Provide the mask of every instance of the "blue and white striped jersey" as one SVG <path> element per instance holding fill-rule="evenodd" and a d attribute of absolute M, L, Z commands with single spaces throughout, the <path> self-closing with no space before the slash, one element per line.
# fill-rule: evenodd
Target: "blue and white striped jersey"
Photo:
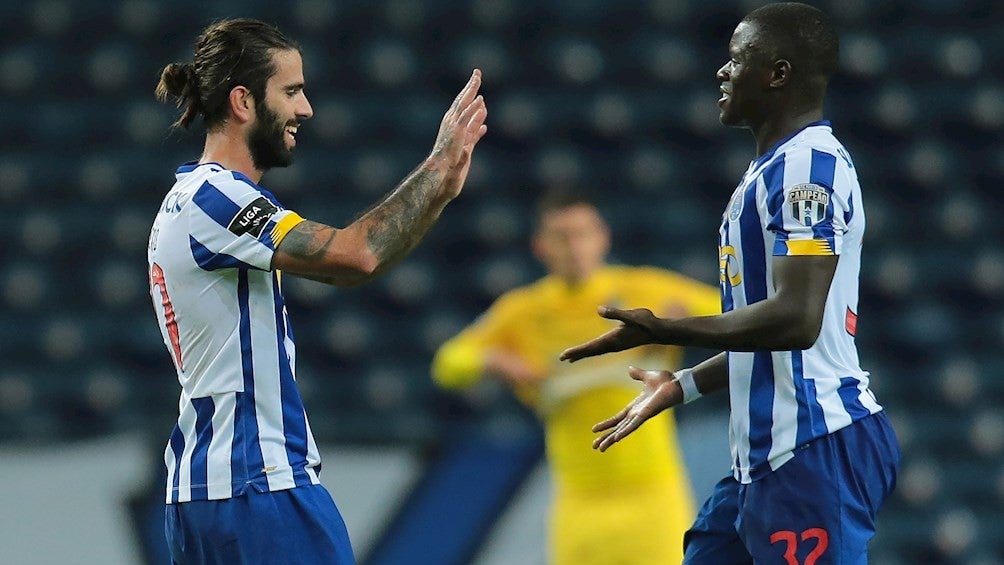
<path fill-rule="evenodd" d="M 828 121 L 816 122 L 784 139 L 751 164 L 725 210 L 720 231 L 720 267 L 723 313 L 764 300 L 773 295 L 771 260 L 773 256 L 816 255 L 840 255 L 827 298 L 821 332 L 815 344 L 807 350 L 728 352 L 731 413 L 730 440 L 735 478 L 745 484 L 758 479 L 790 460 L 796 447 L 840 429 L 857 420 L 882 410 L 869 388 L 868 373 L 860 368 L 855 342 L 861 251 L 865 220 L 860 187 L 851 158 L 833 134 Z"/>
<path fill-rule="evenodd" d="M 317 483 L 320 460 L 294 379 L 295 348 L 281 290 L 279 273 L 269 271 L 274 248 L 302 218 L 281 206 L 275 197 L 243 175 L 213 163 L 191 164 L 178 167 L 175 184 L 163 201 L 152 228 L 148 253 L 152 298 L 164 340 L 174 360 L 181 388 L 179 419 L 165 451 L 168 503 L 229 498 L 243 494 L 249 486 L 261 493 Z"/>

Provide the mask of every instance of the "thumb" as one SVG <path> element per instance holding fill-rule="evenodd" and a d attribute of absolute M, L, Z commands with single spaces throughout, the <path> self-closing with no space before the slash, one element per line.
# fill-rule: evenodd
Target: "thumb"
<path fill-rule="evenodd" d="M 621 321 L 625 321 L 625 311 L 609 306 L 604 305 L 598 308 L 598 314 L 603 318 Z"/>
<path fill-rule="evenodd" d="M 629 376 L 633 379 L 637 381 L 643 381 L 646 370 L 633 366 L 628 367 Z"/>

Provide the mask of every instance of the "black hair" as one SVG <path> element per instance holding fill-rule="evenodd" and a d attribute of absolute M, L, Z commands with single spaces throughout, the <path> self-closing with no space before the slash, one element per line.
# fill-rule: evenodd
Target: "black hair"
<path fill-rule="evenodd" d="M 803 75 L 809 83 L 824 88 L 837 69 L 839 58 L 839 40 L 836 32 L 825 13 L 818 9 L 803 3 L 787 2 L 766 5 L 750 12 L 742 21 L 757 26 L 759 38 L 763 41 L 762 54 L 772 60 L 787 59 L 795 72 Z"/>
<path fill-rule="evenodd" d="M 299 50 L 299 46 L 284 36 L 276 27 L 261 21 L 250 19 L 230 19 L 217 22 L 204 29 L 195 42 L 193 63 L 171 63 L 163 69 L 155 93 L 159 100 L 166 101 L 169 96 L 177 99 L 177 106 L 183 109 L 182 116 L 171 126 L 188 128 L 198 116 L 202 115 L 206 129 L 210 130 L 226 120 L 229 94 L 234 87 L 240 85 L 246 86 L 256 100 L 263 100 L 267 82 L 277 69 L 272 57 L 272 50 Z"/>

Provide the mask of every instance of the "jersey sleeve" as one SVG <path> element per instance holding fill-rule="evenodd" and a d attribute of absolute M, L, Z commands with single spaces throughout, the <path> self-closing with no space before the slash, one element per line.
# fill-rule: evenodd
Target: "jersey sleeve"
<path fill-rule="evenodd" d="M 852 191 L 846 158 L 824 150 L 811 148 L 785 155 L 783 167 L 774 167 L 764 173 L 769 221 L 767 228 L 776 235 L 773 250 L 773 256 L 826 255 L 840 255 L 843 238 L 853 213 Z"/>
<path fill-rule="evenodd" d="M 434 356 L 431 372 L 434 382 L 441 387 L 449 389 L 462 389 L 472 386 L 481 380 L 484 372 L 486 355 L 491 348 L 504 346 L 506 342 L 506 334 L 512 301 L 503 296 L 474 322 L 440 347 Z"/>
<path fill-rule="evenodd" d="M 272 195 L 227 173 L 213 177 L 202 185 L 193 195 L 189 215 L 189 241 L 193 257 L 200 267 L 207 270 L 227 268 L 250 268 L 270 271 L 272 257 L 277 246 L 293 227 L 304 220 L 293 211 L 284 209 Z"/>

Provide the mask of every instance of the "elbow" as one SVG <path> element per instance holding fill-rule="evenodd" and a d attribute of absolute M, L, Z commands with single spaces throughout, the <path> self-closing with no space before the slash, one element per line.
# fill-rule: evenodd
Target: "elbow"
<path fill-rule="evenodd" d="M 378 260 L 373 254 L 366 252 L 354 257 L 349 261 L 341 262 L 336 266 L 337 273 L 334 273 L 330 280 L 337 286 L 346 288 L 357 287 L 375 278 L 379 273 L 379 269 L 380 265 Z"/>
<path fill-rule="evenodd" d="M 821 331 L 822 321 L 821 317 L 817 319 L 813 317 L 803 316 L 799 320 L 795 320 L 790 326 L 793 330 L 789 336 L 790 346 L 785 349 L 800 350 L 805 350 L 811 348 L 817 341 Z"/>
<path fill-rule="evenodd" d="M 365 280 L 370 280 L 379 273 L 381 264 L 378 258 L 372 253 L 367 251 L 359 256 L 353 265 L 353 269 L 358 276 Z"/>

